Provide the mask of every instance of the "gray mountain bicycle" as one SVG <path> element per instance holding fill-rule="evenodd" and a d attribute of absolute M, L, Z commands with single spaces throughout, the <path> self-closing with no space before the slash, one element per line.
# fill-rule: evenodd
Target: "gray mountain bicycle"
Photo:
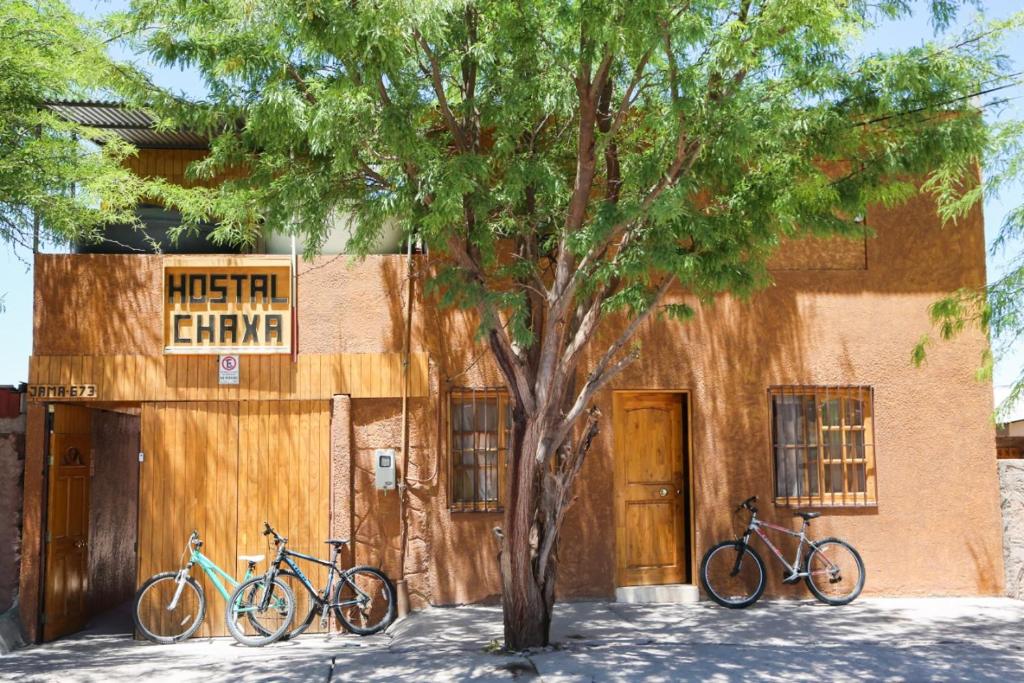
<path fill-rule="evenodd" d="M 835 606 L 848 604 L 858 597 L 863 588 L 865 580 L 865 567 L 860 555 L 848 542 L 835 538 L 812 540 L 806 533 L 811 520 L 821 516 L 820 512 L 795 511 L 792 516 L 803 518 L 803 524 L 799 532 L 757 519 L 756 495 L 740 504 L 736 511 L 744 509 L 750 512 L 750 520 L 741 539 L 720 542 L 709 549 L 701 562 L 700 577 L 702 586 L 713 601 L 727 608 L 745 608 L 755 603 L 764 592 L 766 574 L 764 561 L 749 543 L 752 534 L 757 534 L 787 570 L 783 583 L 796 583 L 803 579 L 811 593 L 822 602 Z M 798 538 L 799 542 L 793 562 L 788 562 L 781 552 L 768 538 L 764 529 L 768 529 Z"/>

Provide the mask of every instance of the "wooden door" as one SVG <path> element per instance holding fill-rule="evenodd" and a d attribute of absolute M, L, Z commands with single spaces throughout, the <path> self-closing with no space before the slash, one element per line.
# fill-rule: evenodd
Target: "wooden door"
<path fill-rule="evenodd" d="M 91 412 L 88 408 L 55 404 L 52 415 L 48 479 L 46 558 L 43 612 L 43 641 L 49 641 L 81 629 L 87 618 L 90 473 L 92 455 L 91 432 Z"/>
<path fill-rule="evenodd" d="M 330 483 L 329 460 L 330 409 L 328 401 L 244 401 L 240 408 L 237 553 L 271 555 L 266 537 L 261 534 L 266 520 L 288 539 L 288 548 L 325 559 L 329 557 L 329 548 L 323 541 L 329 537 Z M 318 589 L 326 583 L 326 569 L 308 562 L 300 562 L 303 572 Z M 307 614 L 309 607 L 309 592 L 296 590 L 297 614 Z M 309 632 L 319 631 L 319 620 L 315 620 Z"/>
<path fill-rule="evenodd" d="M 143 404 L 141 430 L 143 461 L 140 466 L 138 554 L 138 586 L 155 573 L 180 569 L 189 534 L 196 529 L 204 543 L 201 551 L 227 572 L 237 574 L 235 541 L 237 518 L 238 402 L 169 402 Z M 192 574 L 203 588 L 207 601 L 207 616 L 195 638 L 226 634 L 224 600 L 202 571 L 197 568 Z"/>
<path fill-rule="evenodd" d="M 616 392 L 613 396 L 613 422 L 615 449 L 616 530 L 617 552 L 617 582 L 620 586 L 680 583 L 688 580 L 688 533 L 685 501 L 687 489 L 684 473 L 684 395 L 668 393 L 632 393 Z"/>
<path fill-rule="evenodd" d="M 268 520 L 289 540 L 289 548 L 325 557 L 329 522 L 329 409 L 327 401 L 246 401 L 242 402 L 173 402 L 144 404 L 142 416 L 142 449 L 145 455 L 140 474 L 138 584 L 155 573 L 179 568 L 185 544 L 192 529 L 198 530 L 204 542 L 203 553 L 238 579 L 246 567 L 236 559 L 238 554 L 267 554 L 259 569 L 265 569 L 271 557 L 266 538 L 261 534 L 263 521 Z M 192 574 L 202 584 L 207 600 L 207 617 L 197 636 L 226 636 L 224 599 L 200 569 Z M 321 575 L 310 567 L 307 575 L 313 580 Z"/>

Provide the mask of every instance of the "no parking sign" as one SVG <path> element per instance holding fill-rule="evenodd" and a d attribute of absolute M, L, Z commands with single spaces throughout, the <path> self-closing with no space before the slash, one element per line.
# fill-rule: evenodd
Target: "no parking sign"
<path fill-rule="evenodd" d="M 232 354 L 230 355 L 223 355 L 219 356 L 219 384 L 224 385 L 239 385 L 239 356 Z"/>

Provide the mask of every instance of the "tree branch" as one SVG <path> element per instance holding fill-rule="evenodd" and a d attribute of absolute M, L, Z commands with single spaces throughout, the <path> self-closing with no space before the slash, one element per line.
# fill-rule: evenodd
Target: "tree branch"
<path fill-rule="evenodd" d="M 435 93 L 438 99 L 438 105 L 446 124 L 454 139 L 458 151 L 466 151 L 467 145 L 464 132 L 452 112 L 445 94 L 442 76 L 438 60 L 425 39 L 418 30 L 414 28 L 413 35 L 416 40 L 427 56 L 430 68 L 430 75 Z"/>
<path fill-rule="evenodd" d="M 632 353 L 610 366 L 612 359 L 633 336 L 641 324 L 648 319 L 675 280 L 675 275 L 669 275 L 662 280 L 645 310 L 633 318 L 619 336 L 608 348 L 590 372 L 573 405 L 563 419 L 563 423 L 556 433 L 556 443 L 564 439 L 595 393 L 619 372 L 635 359 L 636 354 Z"/>

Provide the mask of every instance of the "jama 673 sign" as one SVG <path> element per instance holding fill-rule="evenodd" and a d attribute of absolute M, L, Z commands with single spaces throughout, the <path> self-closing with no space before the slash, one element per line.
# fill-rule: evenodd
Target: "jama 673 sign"
<path fill-rule="evenodd" d="M 215 258 L 170 258 L 164 264 L 163 281 L 165 353 L 289 353 L 291 349 L 291 327 L 293 299 L 290 260 L 260 257 L 219 257 Z"/>

